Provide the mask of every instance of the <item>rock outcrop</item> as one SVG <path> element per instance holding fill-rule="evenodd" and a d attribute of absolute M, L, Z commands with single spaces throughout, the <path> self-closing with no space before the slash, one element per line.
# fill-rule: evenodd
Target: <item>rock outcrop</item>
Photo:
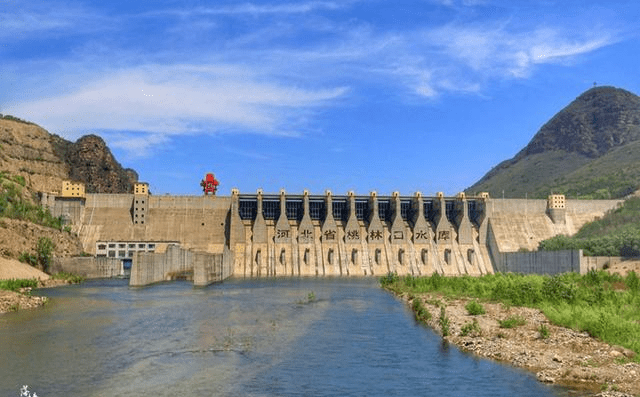
<path fill-rule="evenodd" d="M 53 137 L 58 155 L 62 158 L 69 168 L 69 179 L 85 183 L 87 193 L 128 193 L 132 191 L 132 186 L 138 179 L 137 173 L 131 169 L 125 169 L 118 163 L 102 138 L 95 135 L 88 135 L 80 138 L 74 144 L 57 137 Z"/>
<path fill-rule="evenodd" d="M 70 142 L 56 135 L 52 135 L 39 126 L 13 118 L 0 118 L 0 171 L 24 177 L 27 183 L 25 187 L 34 192 L 53 192 L 61 190 L 62 180 L 69 179 L 85 183 L 87 193 L 130 193 L 139 175 L 133 170 L 124 168 L 118 163 L 102 138 L 95 135 L 84 136 L 75 142 Z"/>

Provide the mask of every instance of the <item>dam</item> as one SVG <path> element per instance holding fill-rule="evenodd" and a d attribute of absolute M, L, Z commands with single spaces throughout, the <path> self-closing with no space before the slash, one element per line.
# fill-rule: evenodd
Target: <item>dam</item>
<path fill-rule="evenodd" d="M 56 216 L 61 216 L 79 236 L 90 263 L 113 263 L 131 268 L 131 285 L 142 285 L 192 273 L 196 284 L 202 285 L 231 276 L 251 278 L 291 276 L 380 276 L 392 271 L 402 275 L 482 275 L 507 270 L 514 259 L 505 254 L 536 250 L 540 241 L 558 234 L 573 235 L 581 226 L 620 204 L 621 200 L 567 200 L 561 195 L 551 195 L 547 200 L 519 199 L 495 199 L 486 194 L 467 196 L 462 192 L 451 198 L 439 193 L 434 196 L 423 196 L 420 192 L 406 197 L 396 192 L 389 196 L 379 196 L 375 191 L 363 196 L 350 191 L 345 195 L 334 195 L 329 191 L 317 196 L 305 191 L 300 194 L 289 194 L 283 190 L 276 194 L 267 194 L 259 190 L 253 194 L 242 194 L 234 188 L 229 196 L 187 196 L 151 195 L 146 184 L 138 183 L 131 194 L 73 194 L 42 194 L 42 203 Z M 574 263 L 574 258 L 565 256 L 551 261 Z M 564 270 L 549 268 L 549 272 Z"/>

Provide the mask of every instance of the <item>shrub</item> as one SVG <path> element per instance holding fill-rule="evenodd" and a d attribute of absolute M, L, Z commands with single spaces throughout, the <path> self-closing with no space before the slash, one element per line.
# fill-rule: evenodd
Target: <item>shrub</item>
<path fill-rule="evenodd" d="M 36 248 L 38 262 L 46 273 L 49 269 L 52 262 L 52 253 L 55 247 L 54 243 L 47 237 L 41 237 L 38 241 Z"/>
<path fill-rule="evenodd" d="M 396 272 L 389 272 L 387 275 L 380 278 L 380 282 L 383 287 L 386 287 L 399 281 L 399 278 Z"/>
<path fill-rule="evenodd" d="M 412 304 L 412 308 L 414 312 L 415 316 L 418 321 L 426 322 L 430 320 L 431 318 L 431 313 L 423 306 L 422 301 L 418 298 L 417 298 L 413 300 Z"/>
<path fill-rule="evenodd" d="M 34 267 L 38 264 L 37 256 L 26 252 L 22 252 L 18 258 L 18 260 L 22 262 L 30 265 Z"/>
<path fill-rule="evenodd" d="M 526 320 L 521 316 L 513 315 L 515 316 L 511 316 L 506 319 L 502 320 L 498 320 L 499 323 L 501 328 L 514 328 L 517 326 L 521 326 L 525 324 L 526 324 Z"/>
<path fill-rule="evenodd" d="M 469 301 L 465 306 L 465 308 L 470 315 L 476 315 L 485 314 L 485 310 L 483 306 L 475 300 L 471 301 Z"/>
<path fill-rule="evenodd" d="M 451 333 L 449 328 L 450 322 L 447 316 L 446 315 L 445 308 L 441 307 L 440 315 L 439 320 L 439 324 L 441 328 L 442 334 L 443 336 L 447 336 Z"/>
<path fill-rule="evenodd" d="M 550 335 L 550 332 L 548 327 L 544 324 L 540 324 L 539 328 L 538 326 L 538 331 L 541 339 L 548 339 Z"/>
<path fill-rule="evenodd" d="M 473 321 L 466 324 L 462 326 L 461 331 L 461 336 L 475 336 L 481 334 L 481 330 L 478 321 L 474 318 Z"/>

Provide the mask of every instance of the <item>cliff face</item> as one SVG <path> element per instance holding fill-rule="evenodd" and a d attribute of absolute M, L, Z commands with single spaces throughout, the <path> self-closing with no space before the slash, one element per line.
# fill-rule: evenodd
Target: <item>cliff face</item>
<path fill-rule="evenodd" d="M 87 193 L 128 193 L 132 191 L 133 184 L 139 179 L 137 173 L 131 169 L 124 169 L 115 159 L 103 139 L 95 135 L 88 135 L 79 139 L 74 143 L 65 141 L 58 137 L 54 137 L 56 151 L 68 166 L 69 172 L 69 179 L 84 182 Z"/>
<path fill-rule="evenodd" d="M 572 197 L 595 198 L 621 198 L 640 188 L 640 97 L 630 92 L 612 87 L 598 87 L 587 90 L 544 124 L 528 145 L 513 158 L 502 162 L 491 170 L 482 178 L 466 190 L 469 194 L 485 190 L 495 197 L 518 197 L 543 198 L 552 192 L 565 194 Z"/>
<path fill-rule="evenodd" d="M 124 169 L 116 160 L 102 138 L 92 135 L 84 136 L 74 143 L 52 134 L 34 124 L 14 120 L 0 119 L 0 170 L 15 175 L 20 175 L 25 178 L 28 188 L 32 191 L 55 192 L 61 189 L 63 179 L 85 182 L 87 193 L 131 193 L 133 183 L 138 179 L 137 173 L 130 169 Z"/>
<path fill-rule="evenodd" d="M 62 180 L 69 178 L 69 166 L 57 155 L 51 142 L 51 135 L 46 131 L 37 125 L 10 120 L 0 119 L 0 170 L 13 175 L 19 175 L 25 178 L 27 187 L 31 190 L 48 192 L 59 191 L 62 185 Z"/>

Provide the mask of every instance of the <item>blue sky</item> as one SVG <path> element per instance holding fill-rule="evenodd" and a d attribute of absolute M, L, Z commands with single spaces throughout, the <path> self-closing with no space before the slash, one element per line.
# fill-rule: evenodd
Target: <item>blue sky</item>
<path fill-rule="evenodd" d="M 612 85 L 640 94 L 640 1 L 381 0 L 303 1 L 58 1 L 0 0 L 0 112 L 33 121 L 49 131 L 71 140 L 92 132 L 103 137 L 123 166 L 134 168 L 155 194 L 200 194 L 199 182 L 206 172 L 214 172 L 221 182 L 220 195 L 237 186 L 243 193 L 309 190 L 316 195 L 330 189 L 336 194 L 398 191 L 407 196 L 418 190 L 429 196 L 441 190 L 450 196 L 470 186 L 492 167 L 516 154 L 548 119 L 592 85 Z"/>

